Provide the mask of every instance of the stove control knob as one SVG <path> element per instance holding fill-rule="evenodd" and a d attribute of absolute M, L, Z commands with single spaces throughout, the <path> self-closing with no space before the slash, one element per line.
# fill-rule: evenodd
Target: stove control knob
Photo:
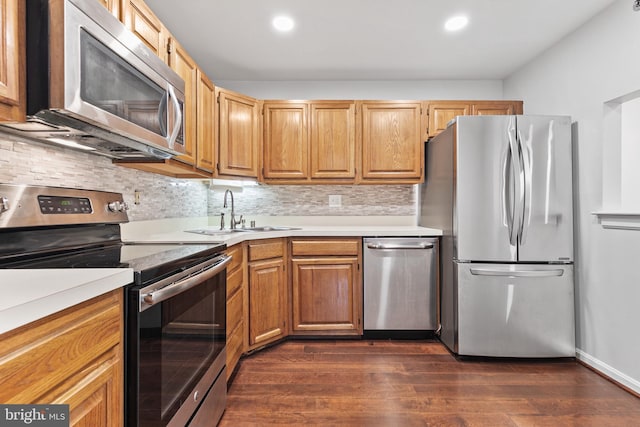
<path fill-rule="evenodd" d="M 108 207 L 109 211 L 114 212 L 124 212 L 128 209 L 128 205 L 124 202 L 117 201 L 113 201 L 113 202 L 108 203 Z"/>

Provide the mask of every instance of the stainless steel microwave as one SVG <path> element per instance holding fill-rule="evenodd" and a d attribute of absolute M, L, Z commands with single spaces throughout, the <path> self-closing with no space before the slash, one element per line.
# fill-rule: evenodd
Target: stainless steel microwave
<path fill-rule="evenodd" d="M 60 144 L 120 159 L 150 159 L 167 158 L 184 153 L 184 81 L 119 21 L 95 0 L 28 0 L 27 8 L 27 123 L 4 124 L 5 128 L 39 140 Z"/>

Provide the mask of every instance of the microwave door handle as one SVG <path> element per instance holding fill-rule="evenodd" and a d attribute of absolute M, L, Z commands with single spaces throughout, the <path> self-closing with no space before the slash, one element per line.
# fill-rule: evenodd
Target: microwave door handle
<path fill-rule="evenodd" d="M 162 135 L 166 137 L 168 133 L 167 129 L 168 113 L 168 104 L 167 102 L 168 94 L 166 91 L 161 98 L 158 110 L 158 120 Z"/>
<path fill-rule="evenodd" d="M 183 117 L 183 114 L 180 108 L 180 104 L 175 94 L 173 86 L 169 86 L 168 91 L 170 98 L 173 103 L 174 107 L 174 127 L 171 134 L 168 142 L 171 149 L 173 149 L 176 140 L 180 131 Z"/>

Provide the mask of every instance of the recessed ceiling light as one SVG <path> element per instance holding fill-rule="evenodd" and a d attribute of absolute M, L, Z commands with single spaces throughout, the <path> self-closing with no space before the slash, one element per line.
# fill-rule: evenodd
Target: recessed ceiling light
<path fill-rule="evenodd" d="M 294 23 L 293 19 L 287 16 L 278 16 L 273 19 L 272 23 L 275 29 L 279 31 L 285 32 L 290 31 L 294 28 Z"/>
<path fill-rule="evenodd" d="M 465 16 L 456 16 L 449 19 L 445 22 L 445 29 L 448 31 L 457 31 L 465 27 L 468 23 L 468 18 Z"/>

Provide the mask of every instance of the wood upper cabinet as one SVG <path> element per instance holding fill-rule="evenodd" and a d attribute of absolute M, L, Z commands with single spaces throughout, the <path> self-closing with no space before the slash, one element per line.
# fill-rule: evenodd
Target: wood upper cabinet
<path fill-rule="evenodd" d="M 121 0 L 96 0 L 101 4 L 108 10 L 118 19 L 121 20 L 120 7 Z"/>
<path fill-rule="evenodd" d="M 122 342 L 123 320 L 123 291 L 118 289 L 14 330 L 0 335 L 0 376 L 2 383 L 0 390 L 0 402 L 10 404 L 70 404 L 70 426 L 88 425 L 101 427 L 122 426 L 124 421 L 123 402 L 123 357 Z"/>
<path fill-rule="evenodd" d="M 258 177 L 260 125 L 259 114 L 259 103 L 256 99 L 223 89 L 218 88 L 217 93 L 219 113 L 219 162 L 218 175 L 223 176 Z"/>
<path fill-rule="evenodd" d="M 351 101 L 332 101 L 328 102 L 310 102 L 310 179 L 345 179 L 353 181 L 356 177 L 356 146 L 355 103 Z"/>
<path fill-rule="evenodd" d="M 462 115 L 469 115 L 471 111 L 470 103 L 463 101 L 441 101 L 443 102 L 430 103 L 428 111 L 429 121 L 428 130 L 429 136 L 434 136 L 446 129 L 448 123 L 457 116 Z"/>
<path fill-rule="evenodd" d="M 143 0 L 121 0 L 121 20 L 127 28 L 149 47 L 152 51 L 166 63 L 168 62 L 167 44 L 169 39 L 169 33 L 162 23 Z M 99 0 L 103 3 L 110 0 Z"/>
<path fill-rule="evenodd" d="M 308 101 L 304 102 L 284 101 L 265 101 L 263 109 L 264 115 L 263 123 L 264 129 L 263 175 L 266 182 L 279 183 L 293 183 L 330 182 L 353 183 L 356 178 L 356 161 L 357 149 L 354 101 Z"/>
<path fill-rule="evenodd" d="M 522 101 L 475 101 L 471 103 L 471 115 L 508 115 L 523 114 L 523 105 Z"/>
<path fill-rule="evenodd" d="M 362 285 L 360 268 L 361 258 L 361 239 L 335 239 L 291 239 L 291 259 L 292 331 L 292 335 L 362 335 Z"/>
<path fill-rule="evenodd" d="M 215 87 L 203 71 L 197 68 L 196 78 L 197 80 L 196 97 L 197 101 L 196 124 L 196 167 L 213 174 L 215 170 L 217 160 L 216 115 L 216 108 Z"/>
<path fill-rule="evenodd" d="M 285 337 L 288 333 L 288 311 L 287 282 L 285 272 L 285 263 L 286 255 L 284 239 L 269 239 L 258 241 L 251 241 L 248 245 L 248 302 L 249 338 L 249 349 L 253 349 Z"/>
<path fill-rule="evenodd" d="M 522 101 L 429 101 L 428 114 L 428 136 L 431 137 L 436 135 L 445 129 L 448 123 L 457 116 L 462 115 L 498 115 L 523 114 L 523 105 Z"/>
<path fill-rule="evenodd" d="M 263 176 L 265 181 L 273 180 L 305 180 L 308 176 L 308 132 L 307 128 L 308 104 L 289 101 L 265 101 L 263 105 Z"/>
<path fill-rule="evenodd" d="M 195 140 L 197 132 L 197 113 L 198 101 L 197 97 L 198 75 L 198 66 L 185 50 L 175 39 L 171 38 L 169 46 L 169 66 L 183 79 L 185 84 L 184 123 L 183 134 L 185 150 L 185 154 L 175 158 L 191 165 L 196 164 L 196 151 L 197 145 Z"/>
<path fill-rule="evenodd" d="M 0 29 L 1 33 L 0 44 L 0 121 L 21 122 L 25 120 L 26 104 L 26 81 L 25 72 L 26 66 L 25 37 L 25 0 L 7 0 L 0 2 Z"/>
<path fill-rule="evenodd" d="M 420 182 L 423 176 L 425 123 L 423 123 L 422 108 L 422 103 L 417 101 L 361 101 L 362 175 L 362 181 L 390 183 L 394 182 L 415 183 Z"/>

